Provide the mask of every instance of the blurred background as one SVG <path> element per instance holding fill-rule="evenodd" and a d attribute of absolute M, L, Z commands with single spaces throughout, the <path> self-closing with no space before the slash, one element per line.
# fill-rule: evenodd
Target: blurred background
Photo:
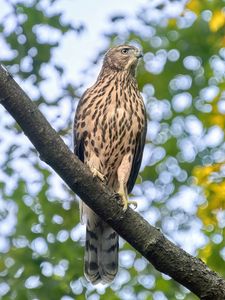
<path fill-rule="evenodd" d="M 73 1 L 65 0 L 0 0 L 0 59 L 72 150 L 72 125 L 74 113 L 80 97 L 87 87 L 94 83 L 101 66 L 103 55 L 108 48 L 116 44 L 130 43 L 142 49 L 145 57 L 138 67 L 137 80 L 146 105 L 148 117 L 148 132 L 141 172 L 130 198 L 138 201 L 138 212 L 153 225 L 160 228 L 168 238 L 193 255 L 198 256 L 220 275 L 225 277 L 225 243 L 224 238 L 225 216 L 225 91 L 225 1 L 201 0 L 182 1 L 156 0 Z M 83 276 L 84 226 L 80 225 L 77 198 L 48 166 L 39 159 L 37 152 L 9 114 L 0 105 L 0 299 L 23 299 L 97 300 L 102 299 L 151 300 L 193 300 L 198 298 L 166 275 L 158 272 L 124 241 L 120 240 L 120 269 L 117 277 L 111 286 L 91 286 Z"/>

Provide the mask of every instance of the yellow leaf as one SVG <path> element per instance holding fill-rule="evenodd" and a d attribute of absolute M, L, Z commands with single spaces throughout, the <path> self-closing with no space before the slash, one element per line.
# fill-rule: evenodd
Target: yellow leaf
<path fill-rule="evenodd" d="M 198 15 L 200 13 L 201 9 L 201 5 L 199 0 L 192 0 L 188 2 L 186 6 L 187 8 L 194 12 Z"/>
<path fill-rule="evenodd" d="M 218 167 L 216 163 L 215 165 L 205 166 L 196 166 L 193 171 L 193 175 L 197 178 L 197 182 L 199 185 L 203 185 L 203 186 L 208 184 L 208 177 L 212 172 L 216 171 L 217 166 Z"/>
<path fill-rule="evenodd" d="M 213 32 L 214 32 L 218 31 L 221 27 L 225 25 L 225 13 L 223 12 L 224 11 L 218 10 L 214 12 L 212 17 L 209 23 L 210 30 Z"/>
<path fill-rule="evenodd" d="M 211 120 L 210 120 L 213 125 L 217 125 L 221 127 L 223 129 L 225 129 L 225 120 L 224 116 L 220 115 L 221 114 L 217 114 L 213 116 L 212 116 Z"/>
<path fill-rule="evenodd" d="M 202 260 L 203 260 L 206 264 L 208 259 L 212 253 L 212 246 L 211 244 L 207 244 L 202 250 L 201 248 L 199 255 Z"/>
<path fill-rule="evenodd" d="M 225 210 L 225 181 L 223 177 L 221 177 L 220 181 L 214 181 L 212 174 L 216 175 L 217 173 L 220 177 L 221 168 L 225 165 L 224 163 L 219 163 L 209 166 L 196 166 L 193 171 L 193 175 L 196 176 L 197 182 L 203 189 L 207 201 L 198 207 L 197 215 L 202 221 L 205 226 L 213 225 L 214 226 L 218 226 L 218 219 L 217 217 L 219 212 Z"/>
<path fill-rule="evenodd" d="M 216 226 L 218 222 L 217 217 L 217 211 L 213 211 L 212 212 L 211 207 L 207 202 L 207 205 L 204 204 L 199 207 L 197 212 L 197 216 L 201 219 L 204 225 L 207 226 L 211 225 Z"/>
<path fill-rule="evenodd" d="M 169 19 L 169 23 L 168 26 L 174 28 L 172 27 L 176 27 L 177 20 L 173 18 L 171 19 Z"/>

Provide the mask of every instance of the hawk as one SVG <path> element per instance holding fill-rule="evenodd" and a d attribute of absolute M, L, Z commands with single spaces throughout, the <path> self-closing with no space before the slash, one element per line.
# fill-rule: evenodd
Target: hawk
<path fill-rule="evenodd" d="M 105 55 L 102 68 L 95 84 L 87 90 L 81 98 L 78 105 L 75 117 L 74 126 L 74 151 L 78 158 L 88 166 L 93 174 L 105 182 L 107 186 L 115 191 L 120 197 L 124 211 L 128 206 L 128 195 L 132 190 L 138 174 L 142 158 L 146 134 L 146 117 L 144 104 L 138 88 L 135 76 L 135 72 L 138 61 L 142 56 L 141 52 L 136 47 L 128 45 L 121 45 L 116 47 L 109 49 Z M 114 278 L 118 269 L 118 234 L 87 206 L 82 201 L 80 206 L 81 216 L 81 222 L 86 223 L 86 230 L 85 261 L 84 272 L 86 277 L 92 284 L 103 283 L 110 283 Z"/>

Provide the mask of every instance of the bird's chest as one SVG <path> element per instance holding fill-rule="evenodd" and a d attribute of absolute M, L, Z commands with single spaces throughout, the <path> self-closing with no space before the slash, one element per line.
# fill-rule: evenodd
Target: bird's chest
<path fill-rule="evenodd" d="M 128 108 L 126 108 L 123 106 L 110 105 L 106 114 L 102 116 L 102 124 L 106 123 L 108 127 L 115 131 L 119 130 L 120 129 L 124 126 L 128 125 L 129 121 L 130 122 L 132 114 L 130 107 Z"/>
<path fill-rule="evenodd" d="M 96 104 L 96 108 L 90 116 L 87 125 L 89 135 L 88 140 L 90 138 L 93 152 L 97 147 L 100 157 L 110 163 L 111 160 L 115 161 L 115 157 L 125 154 L 127 148 L 130 149 L 130 145 L 134 145 L 136 140 L 137 135 L 140 130 L 140 119 L 142 108 L 142 100 L 140 99 L 132 93 L 119 92 L 114 90 L 109 97 L 104 97 Z"/>
<path fill-rule="evenodd" d="M 106 111 L 102 115 L 100 118 L 99 123 L 99 128 L 102 134 L 102 136 L 105 136 L 109 142 L 116 141 L 120 141 L 122 144 L 125 139 L 127 133 L 128 135 L 129 130 L 133 130 L 136 131 L 135 124 L 133 124 L 133 108 L 131 104 L 126 102 L 125 106 L 123 103 L 119 105 L 115 103 L 111 103 L 108 107 Z"/>

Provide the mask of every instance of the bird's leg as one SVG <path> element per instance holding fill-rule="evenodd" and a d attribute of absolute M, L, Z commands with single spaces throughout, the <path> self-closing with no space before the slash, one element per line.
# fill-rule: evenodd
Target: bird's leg
<path fill-rule="evenodd" d="M 128 207 L 128 196 L 126 190 L 125 190 L 123 185 L 120 185 L 118 192 L 118 194 L 120 198 L 122 206 L 123 206 L 123 210 L 126 211 Z"/>
<path fill-rule="evenodd" d="M 135 209 L 137 207 L 137 203 L 134 201 L 130 201 L 128 200 L 127 187 L 127 183 L 130 175 L 131 167 L 131 160 L 128 158 L 130 157 L 129 153 L 125 155 L 124 156 L 120 165 L 117 171 L 118 180 L 118 184 L 119 186 L 117 192 L 120 197 L 122 203 L 123 209 L 125 212 L 127 209 L 129 204 L 130 204 L 134 205 Z"/>
<path fill-rule="evenodd" d="M 92 167 L 94 166 L 90 167 L 90 169 L 93 175 L 93 177 L 97 177 L 102 181 L 106 180 L 105 179 L 105 176 L 99 171 L 94 167 Z"/>
<path fill-rule="evenodd" d="M 134 208 L 137 208 L 137 203 L 136 201 L 128 200 L 127 190 L 123 183 L 121 185 L 120 183 L 119 189 L 117 193 L 119 196 L 120 197 L 124 212 L 125 211 L 126 211 L 128 207 L 129 204 L 134 205 Z"/>

